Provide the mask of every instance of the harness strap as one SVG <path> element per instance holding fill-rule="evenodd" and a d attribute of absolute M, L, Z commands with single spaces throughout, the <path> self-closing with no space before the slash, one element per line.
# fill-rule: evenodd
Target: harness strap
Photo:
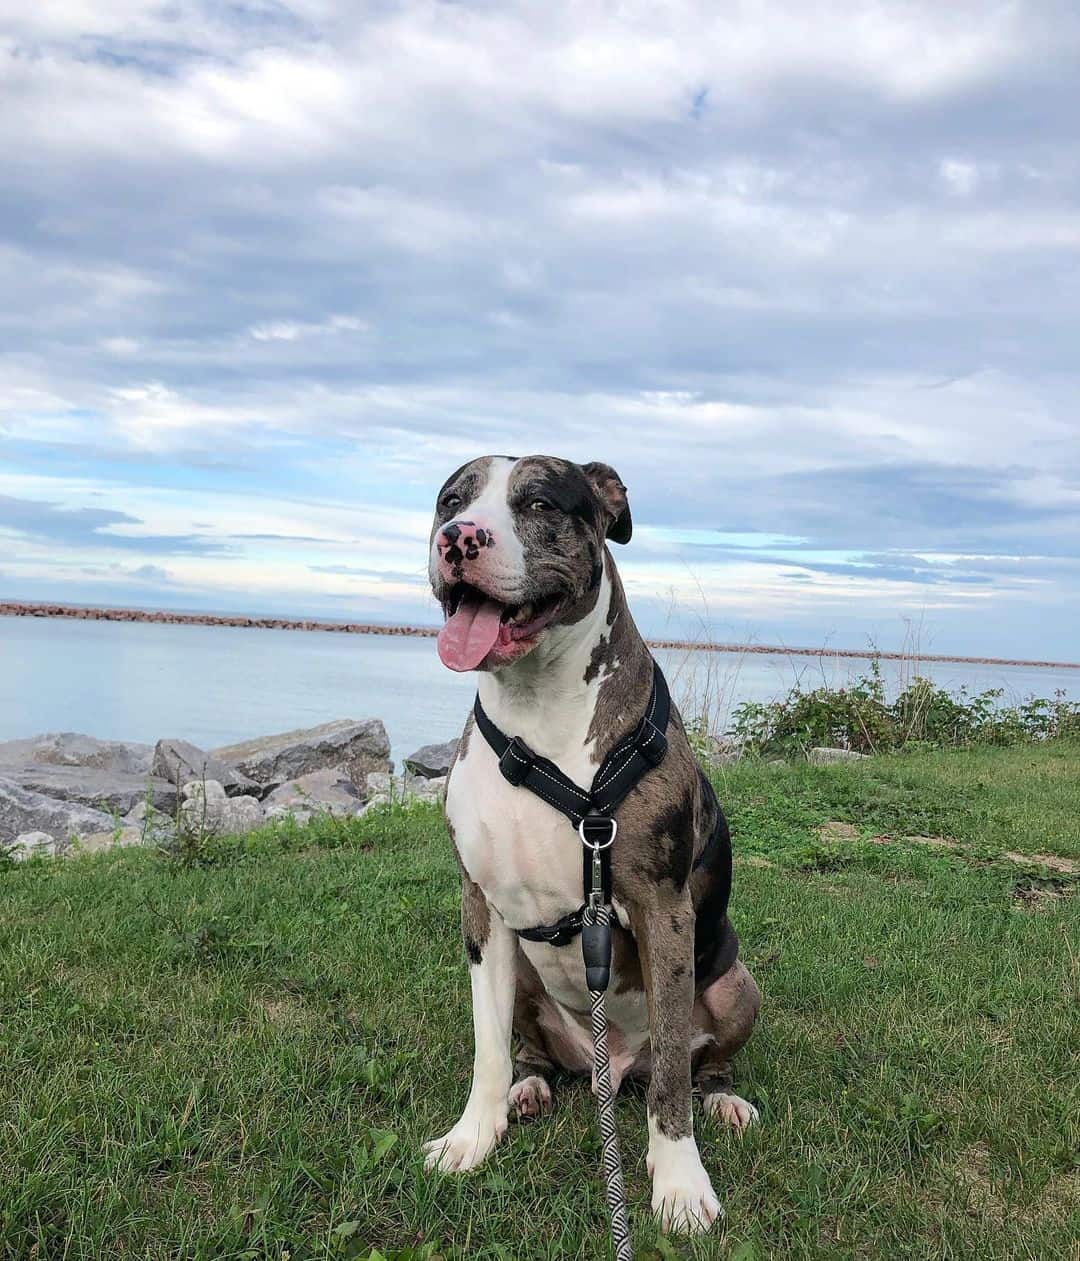
<path fill-rule="evenodd" d="M 610 849 L 612 813 L 644 775 L 662 761 L 667 751 L 666 730 L 670 715 L 670 694 L 662 671 L 654 659 L 651 699 L 639 724 L 609 752 L 596 773 L 588 792 L 575 783 L 552 760 L 535 754 L 520 737 L 507 737 L 488 717 L 477 695 L 474 705 L 474 716 L 477 727 L 497 756 L 502 776 L 514 786 L 524 786 L 565 815 L 576 829 L 582 829 L 583 886 L 587 894 L 592 884 L 592 841 L 603 845 L 600 856 L 604 902 L 609 904 L 612 895 Z M 559 946 L 568 944 L 581 932 L 585 905 L 552 924 L 518 931 L 518 935 L 528 940 Z"/>

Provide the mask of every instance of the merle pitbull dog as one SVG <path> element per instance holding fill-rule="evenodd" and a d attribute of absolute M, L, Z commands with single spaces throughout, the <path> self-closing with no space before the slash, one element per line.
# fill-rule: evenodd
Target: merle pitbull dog
<path fill-rule="evenodd" d="M 439 492 L 430 548 L 430 578 L 447 618 L 438 638 L 439 657 L 452 670 L 477 672 L 481 702 L 493 722 L 587 788 L 610 748 L 638 724 L 652 693 L 652 659 L 632 620 L 606 540 L 626 544 L 632 531 L 625 486 L 611 467 L 535 456 L 479 458 L 456 471 Z M 754 1107 L 731 1091 L 731 1057 L 748 1039 L 759 1007 L 759 989 L 737 956 L 738 942 L 726 916 L 732 866 L 727 828 L 711 788 L 696 764 L 674 705 L 667 728 L 668 756 L 636 785 L 617 810 L 618 838 L 612 850 L 613 963 L 608 1005 L 613 1089 L 628 1075 L 646 1078 L 652 1204 L 665 1230 L 705 1230 L 721 1211 L 693 1135 L 691 1100 L 696 1086 L 707 1114 L 739 1130 L 757 1118 Z M 532 792 L 510 785 L 470 715 L 448 782 L 445 812 L 463 877 L 462 924 L 471 980 L 475 1049 L 471 1092 L 460 1119 L 447 1134 L 425 1145 L 428 1167 L 463 1172 L 481 1163 L 506 1131 L 509 1111 L 533 1119 L 553 1108 L 551 1077 L 559 1070 L 589 1075 L 593 1058 L 588 995 L 579 941 L 562 947 L 520 939 L 515 931 L 555 922 L 582 903 L 581 841 L 567 817 Z"/>

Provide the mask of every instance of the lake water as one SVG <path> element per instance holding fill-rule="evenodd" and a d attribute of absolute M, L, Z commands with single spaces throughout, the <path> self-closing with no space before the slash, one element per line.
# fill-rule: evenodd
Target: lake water
<path fill-rule="evenodd" d="M 475 689 L 471 676 L 457 676 L 440 665 L 432 639 L 194 626 L 0 617 L 0 741 L 60 729 L 151 743 L 165 736 L 183 738 L 205 748 L 339 718 L 381 717 L 387 725 L 396 762 L 422 744 L 459 734 Z M 721 720 L 739 700 L 779 697 L 798 679 L 839 684 L 868 666 L 865 661 L 661 650 L 658 655 L 676 695 L 692 713 L 704 699 Z M 1009 697 L 1050 696 L 1059 688 L 1080 699 L 1080 670 L 929 663 L 921 671 L 951 689 L 1003 687 Z M 883 662 L 887 682 L 894 690 L 904 673 L 899 662 Z"/>

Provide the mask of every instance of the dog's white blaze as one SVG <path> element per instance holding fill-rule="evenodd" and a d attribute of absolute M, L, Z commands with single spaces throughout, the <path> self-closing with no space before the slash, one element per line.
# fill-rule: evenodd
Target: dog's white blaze
<path fill-rule="evenodd" d="M 486 587 L 510 604 L 522 598 L 526 579 L 524 549 L 515 529 L 514 520 L 508 501 L 509 481 L 517 460 L 507 457 L 493 457 L 479 494 L 468 503 L 461 505 L 454 515 L 458 518 L 475 521 L 486 529 L 491 529 L 496 545 L 483 551 L 483 571 Z M 433 579 L 438 571 L 438 547 L 433 537 L 429 555 L 429 571 Z"/>
<path fill-rule="evenodd" d="M 653 1115 L 648 1113 L 649 1142 L 647 1164 L 653 1180 L 652 1209 L 659 1216 L 662 1230 L 683 1233 L 696 1233 L 707 1229 L 720 1214 L 720 1205 L 701 1160 L 696 1141 L 693 1136 L 671 1139 L 661 1133 Z"/>

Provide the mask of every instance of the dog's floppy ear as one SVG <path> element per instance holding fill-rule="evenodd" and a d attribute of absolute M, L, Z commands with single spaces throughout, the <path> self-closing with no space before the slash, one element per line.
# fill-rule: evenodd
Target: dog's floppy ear
<path fill-rule="evenodd" d="M 609 514 L 609 520 L 606 536 L 614 542 L 624 544 L 630 541 L 632 533 L 632 522 L 626 488 L 618 474 L 611 466 L 601 462 L 592 462 L 582 466 L 583 472 Z"/>

